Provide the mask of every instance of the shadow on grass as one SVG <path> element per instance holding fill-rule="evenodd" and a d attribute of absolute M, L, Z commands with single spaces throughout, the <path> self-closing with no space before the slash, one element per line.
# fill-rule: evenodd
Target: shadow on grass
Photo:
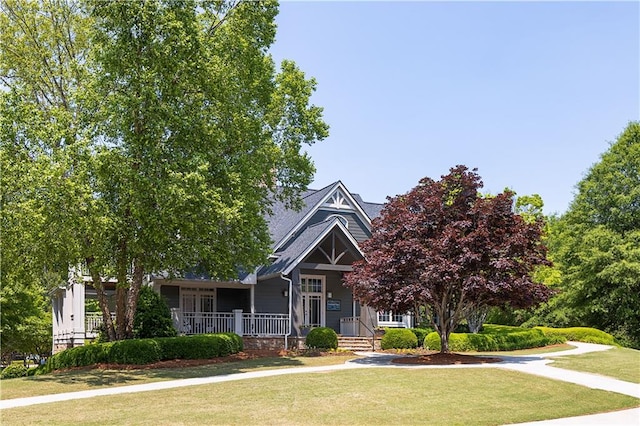
<path fill-rule="evenodd" d="M 187 367 L 127 370 L 109 369 L 96 369 L 98 368 L 61 371 L 33 377 L 34 381 L 45 383 L 53 383 L 65 385 L 72 384 L 83 384 L 90 387 L 103 387 L 113 385 L 122 385 L 169 380 L 215 376 L 245 372 L 254 370 L 304 366 L 303 362 L 298 359 L 287 357 L 266 357 L 256 359 L 232 361 Z"/>

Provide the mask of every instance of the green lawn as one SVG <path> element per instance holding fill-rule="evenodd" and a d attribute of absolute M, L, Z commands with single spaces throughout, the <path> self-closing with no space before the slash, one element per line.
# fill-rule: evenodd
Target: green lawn
<path fill-rule="evenodd" d="M 580 415 L 640 406 L 640 400 L 627 396 L 596 390 L 521 373 L 490 368 L 468 369 L 409 369 L 367 368 L 254 379 L 142 393 L 102 397 L 4 410 L 1 417 L 4 424 L 97 424 L 129 424 L 152 425 L 179 424 L 191 425 L 210 424 L 303 424 L 307 425 L 322 424 L 364 424 L 495 425 Z"/>
<path fill-rule="evenodd" d="M 619 347 L 615 347 L 606 351 L 589 353 L 582 355 L 559 357 L 554 357 L 552 366 L 560 368 L 605 375 L 633 383 L 640 383 L 640 351 L 632 349 Z"/>
<path fill-rule="evenodd" d="M 268 369 L 341 364 L 356 357 L 352 355 L 334 355 L 319 357 L 284 357 L 262 358 L 233 362 L 207 365 L 196 367 L 168 369 L 169 368 L 142 370 L 106 370 L 94 369 L 63 371 L 45 375 L 5 380 L 0 381 L 0 399 L 9 399 L 59 393 L 88 390 L 116 386 L 121 386 L 187 378 L 204 377 Z"/>

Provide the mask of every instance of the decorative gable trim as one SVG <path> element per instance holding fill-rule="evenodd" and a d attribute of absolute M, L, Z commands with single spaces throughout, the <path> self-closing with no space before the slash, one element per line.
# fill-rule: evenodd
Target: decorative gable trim
<path fill-rule="evenodd" d="M 320 209 L 339 211 L 348 211 L 355 212 L 363 221 L 369 230 L 371 229 L 371 218 L 366 214 L 341 181 L 338 181 L 330 186 L 334 187 L 321 199 L 307 213 L 298 223 L 296 223 L 284 237 L 274 245 L 273 252 L 276 252 L 285 244 L 301 229 L 302 229 L 313 215 Z"/>
<path fill-rule="evenodd" d="M 291 262 L 283 272 L 284 276 L 290 274 L 296 266 L 310 254 L 331 232 L 337 228 L 340 229 L 346 238 L 364 259 L 364 256 L 356 240 L 355 240 L 347 229 L 337 217 L 332 219 L 333 224 L 325 229 L 325 231 L 320 234 L 293 262 Z"/>
<path fill-rule="evenodd" d="M 347 198 L 339 188 L 333 192 L 327 200 L 323 203 L 321 207 L 325 209 L 336 210 L 342 210 L 353 211 L 355 210 L 352 204 L 348 200 Z"/>

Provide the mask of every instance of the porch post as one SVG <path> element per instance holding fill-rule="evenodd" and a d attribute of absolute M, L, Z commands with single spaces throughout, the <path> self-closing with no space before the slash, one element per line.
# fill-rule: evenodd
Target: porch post
<path fill-rule="evenodd" d="M 83 281 L 79 282 L 74 279 L 72 286 L 72 309 L 71 313 L 72 331 L 72 347 L 84 345 L 85 333 L 85 285 Z"/>
<path fill-rule="evenodd" d="M 243 336 L 243 325 L 242 316 L 243 310 L 241 309 L 236 309 L 232 311 L 234 315 L 234 332 L 240 336 Z"/>

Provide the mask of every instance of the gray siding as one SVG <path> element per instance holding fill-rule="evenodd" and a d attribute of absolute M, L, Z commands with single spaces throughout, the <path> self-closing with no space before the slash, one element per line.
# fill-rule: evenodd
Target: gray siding
<path fill-rule="evenodd" d="M 255 286 L 255 311 L 258 313 L 288 313 L 288 297 L 283 297 L 283 292 L 288 289 L 288 282 L 279 278 L 261 281 Z"/>

